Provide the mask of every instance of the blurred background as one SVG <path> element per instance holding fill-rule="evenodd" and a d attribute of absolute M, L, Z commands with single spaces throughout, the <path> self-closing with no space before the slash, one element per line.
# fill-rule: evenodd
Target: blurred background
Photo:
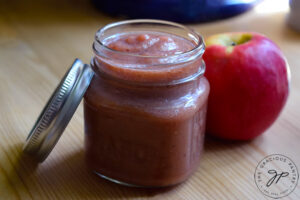
<path fill-rule="evenodd" d="M 95 32 L 104 25 L 111 22 L 132 18 L 154 18 L 172 20 L 190 25 L 205 37 L 219 32 L 238 31 L 255 31 L 263 33 L 275 40 L 278 36 L 287 37 L 296 34 L 295 29 L 286 32 L 291 26 L 286 26 L 287 21 L 291 21 L 295 28 L 300 20 L 299 4 L 300 0 L 291 0 L 290 4 L 294 4 L 295 9 L 291 9 L 294 13 L 293 17 L 290 17 L 289 0 L 142 0 L 35 0 L 0 0 L 0 44 L 7 43 L 17 39 L 28 42 L 38 51 L 39 57 L 43 57 L 53 65 L 64 64 L 68 66 L 71 60 L 65 58 L 80 56 L 88 62 L 92 55 L 91 48 Z M 56 60 L 66 60 L 66 63 L 57 63 Z M 273 34 L 276 31 L 281 34 Z M 49 51 L 54 48 L 56 51 Z"/>
<path fill-rule="evenodd" d="M 17 32 L 24 37 L 30 33 L 27 31 L 37 31 L 33 34 L 41 34 L 35 39 L 46 37 L 56 37 L 58 43 L 60 39 L 59 34 L 71 34 L 75 36 L 66 35 L 62 35 L 64 42 L 71 42 L 75 46 L 80 43 L 81 46 L 75 48 L 74 51 L 79 51 L 85 47 L 90 47 L 92 43 L 94 33 L 102 26 L 108 23 L 129 18 L 151 18 L 171 20 L 191 25 L 195 27 L 202 23 L 201 27 L 206 30 L 202 33 L 205 37 L 208 34 L 227 31 L 259 31 L 267 34 L 268 29 L 260 29 L 273 23 L 272 19 L 281 20 L 285 25 L 286 21 L 291 21 L 295 31 L 300 22 L 299 9 L 300 0 L 291 0 L 290 3 L 296 9 L 291 9 L 294 14 L 290 18 L 289 0 L 142 0 L 42 0 L 0 0 L 0 42 L 15 38 Z M 81 35 L 82 37 L 76 37 L 76 41 L 70 39 L 77 35 Z M 209 31 L 213 24 L 215 25 L 212 32 Z M 252 22 L 251 29 L 247 24 Z M 254 20 L 258 20 L 256 23 L 252 23 Z M 289 28 L 284 25 L 284 29 Z"/>
<path fill-rule="evenodd" d="M 24 1 L 20 0 L 2 0 L 0 3 L 1 6 L 0 11 L 4 12 L 5 10 L 13 12 L 26 11 L 37 17 L 47 17 L 39 15 L 39 14 L 52 11 L 56 13 L 63 12 L 71 12 L 71 10 L 86 13 L 94 13 L 95 10 L 113 17 L 130 18 L 149 18 L 162 19 L 184 23 L 190 23 L 207 22 L 230 17 L 238 15 L 247 11 L 254 7 L 260 3 L 264 4 L 257 10 L 268 12 L 280 9 L 287 9 L 288 5 L 288 0 L 142 0 L 67 0 L 28 0 Z M 290 4 L 293 4 L 294 7 L 299 7 L 299 0 L 290 0 Z"/>

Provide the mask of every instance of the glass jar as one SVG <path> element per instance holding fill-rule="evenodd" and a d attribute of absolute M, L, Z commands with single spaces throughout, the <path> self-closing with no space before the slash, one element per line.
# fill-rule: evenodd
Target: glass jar
<path fill-rule="evenodd" d="M 86 160 L 89 167 L 97 174 L 102 177 L 121 184 L 144 187 L 159 187 L 173 185 L 184 181 L 196 170 L 200 160 L 204 139 L 207 102 L 209 91 L 209 83 L 203 75 L 205 67 L 202 57 L 204 50 L 204 44 L 201 36 L 190 29 L 178 24 L 159 20 L 131 20 L 110 24 L 99 30 L 96 34 L 93 46 L 95 55 L 90 63 L 95 74 L 91 83 L 84 96 L 84 116 Z M 135 33 L 140 31 L 174 35 L 181 37 L 194 44 L 193 49 L 175 55 L 157 56 L 142 55 L 114 50 L 105 45 L 103 41 L 109 37 L 113 37 L 126 33 Z"/>

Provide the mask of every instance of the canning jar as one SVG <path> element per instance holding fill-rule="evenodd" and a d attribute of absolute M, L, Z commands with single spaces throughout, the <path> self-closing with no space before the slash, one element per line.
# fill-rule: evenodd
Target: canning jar
<path fill-rule="evenodd" d="M 95 74 L 91 83 L 84 96 L 84 115 L 86 160 L 90 169 L 102 177 L 122 184 L 149 187 L 156 187 L 173 185 L 184 181 L 197 169 L 203 147 L 207 102 L 209 91 L 209 83 L 203 75 L 205 67 L 202 57 L 204 50 L 204 44 L 202 38 L 192 30 L 181 25 L 165 21 L 151 20 L 131 20 L 107 25 L 96 33 L 93 49 L 95 54 L 90 63 Z"/>
<path fill-rule="evenodd" d="M 102 177 L 117 183 L 131 186 L 146 187 L 160 187 L 173 185 L 184 181 L 197 169 L 203 148 L 207 103 L 209 92 L 209 84 L 204 75 L 205 67 L 202 57 L 205 48 L 202 37 L 192 30 L 182 25 L 170 22 L 157 20 L 130 20 L 110 24 L 99 30 L 96 34 L 93 45 L 94 55 L 89 66 L 78 59 L 74 62 L 50 98 L 26 140 L 24 151 L 34 155 L 41 163 L 48 156 L 63 132 L 83 97 L 84 99 L 84 110 L 85 156 L 88 167 L 95 173 Z"/>

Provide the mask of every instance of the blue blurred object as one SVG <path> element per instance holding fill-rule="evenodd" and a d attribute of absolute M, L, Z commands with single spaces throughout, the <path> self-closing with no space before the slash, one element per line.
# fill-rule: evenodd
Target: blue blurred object
<path fill-rule="evenodd" d="M 290 11 L 288 15 L 288 24 L 297 31 L 300 32 L 300 1 L 298 0 L 291 0 L 289 1 Z"/>
<path fill-rule="evenodd" d="M 261 0 L 92 0 L 96 7 L 102 11 L 108 14 L 115 16 L 126 16 L 130 18 L 146 18 L 161 19 L 180 22 L 186 23 L 201 22 L 205 22 L 214 20 L 227 18 L 233 16 L 240 14 L 248 10 Z"/>

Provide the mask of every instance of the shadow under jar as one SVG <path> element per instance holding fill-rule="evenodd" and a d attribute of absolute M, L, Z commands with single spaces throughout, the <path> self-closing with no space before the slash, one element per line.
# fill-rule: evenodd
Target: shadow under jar
<path fill-rule="evenodd" d="M 144 187 L 158 187 L 174 185 L 187 179 L 197 168 L 201 155 L 204 139 L 206 112 L 209 89 L 209 83 L 203 75 L 205 67 L 202 57 L 204 50 L 204 44 L 202 38 L 197 33 L 179 24 L 156 20 L 132 20 L 109 24 L 97 32 L 93 46 L 95 55 L 91 61 L 91 65 L 95 75 L 84 97 L 84 115 L 86 160 L 89 167 L 97 174 L 112 181 L 126 185 Z"/>

